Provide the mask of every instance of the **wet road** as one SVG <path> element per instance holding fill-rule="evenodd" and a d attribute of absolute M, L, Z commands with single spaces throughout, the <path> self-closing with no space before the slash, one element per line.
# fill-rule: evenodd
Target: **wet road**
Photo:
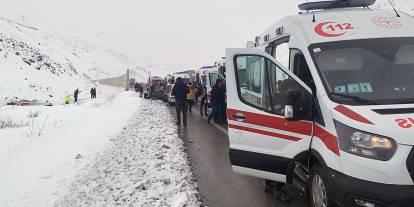
<path fill-rule="evenodd" d="M 296 194 L 294 201 L 287 203 L 278 202 L 277 199 L 269 194 L 264 193 L 264 181 L 253 177 L 245 176 L 233 173 L 228 156 L 229 144 L 225 127 L 209 125 L 206 120 L 200 116 L 199 112 L 193 109 L 193 113 L 188 115 L 188 127 L 182 127 L 179 131 L 180 136 L 183 140 L 187 149 L 192 166 L 193 172 L 197 179 L 202 200 L 205 205 L 212 207 L 231 207 L 235 206 L 240 207 L 305 207 L 305 200 Z M 175 115 L 175 107 L 169 107 L 171 112 Z"/>

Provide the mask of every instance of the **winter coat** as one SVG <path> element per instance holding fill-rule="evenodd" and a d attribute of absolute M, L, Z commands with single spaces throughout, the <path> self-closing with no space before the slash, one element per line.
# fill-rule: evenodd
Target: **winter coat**
<path fill-rule="evenodd" d="M 190 91 L 187 85 L 183 84 L 175 84 L 172 90 L 172 95 L 174 95 L 177 103 L 181 102 L 185 102 L 187 99 L 187 95 Z"/>
<path fill-rule="evenodd" d="M 74 95 L 74 97 L 78 97 L 79 91 L 80 90 L 75 90 Z"/>
<path fill-rule="evenodd" d="M 211 91 L 211 102 L 217 104 L 224 104 L 225 102 L 225 92 L 224 87 L 219 87 L 216 85 L 214 85 Z"/>
<path fill-rule="evenodd" d="M 67 95 L 65 98 L 65 102 L 68 103 L 70 103 L 72 100 L 71 96 Z"/>
<path fill-rule="evenodd" d="M 187 93 L 187 100 L 194 100 L 196 95 L 195 92 L 196 94 L 195 89 L 189 89 L 189 93 Z"/>

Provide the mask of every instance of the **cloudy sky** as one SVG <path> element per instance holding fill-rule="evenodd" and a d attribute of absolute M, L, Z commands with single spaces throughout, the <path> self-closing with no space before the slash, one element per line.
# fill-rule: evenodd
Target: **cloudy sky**
<path fill-rule="evenodd" d="M 304 0 L 180 0 L 0 0 L 0 15 L 15 19 L 23 15 L 28 19 L 38 19 L 53 24 L 57 22 L 76 27 L 84 33 L 109 47 L 115 48 L 128 55 L 140 65 L 160 67 L 173 70 L 192 69 L 211 64 L 217 59 L 224 55 L 224 49 L 228 47 L 244 47 L 247 41 L 251 40 L 280 18 L 298 12 L 297 4 L 305 2 Z M 98 38 L 94 37 L 99 34 Z"/>

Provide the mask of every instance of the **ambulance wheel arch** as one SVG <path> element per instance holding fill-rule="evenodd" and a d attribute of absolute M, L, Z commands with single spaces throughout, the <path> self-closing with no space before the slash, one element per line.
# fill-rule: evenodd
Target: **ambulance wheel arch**
<path fill-rule="evenodd" d="M 293 158 L 288 167 L 287 172 L 288 172 L 287 177 L 287 183 L 293 184 L 293 180 L 294 170 L 295 166 L 298 162 L 302 164 L 310 170 L 314 165 L 319 165 L 325 170 L 329 173 L 329 169 L 323 158 L 320 153 L 313 149 L 306 151 L 304 151 Z"/>

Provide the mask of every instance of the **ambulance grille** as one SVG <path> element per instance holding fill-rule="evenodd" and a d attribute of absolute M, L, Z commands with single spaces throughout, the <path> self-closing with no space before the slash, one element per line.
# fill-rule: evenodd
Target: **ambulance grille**
<path fill-rule="evenodd" d="M 413 149 L 412 148 L 411 152 L 408 157 L 407 162 L 407 166 L 412 179 L 413 179 L 414 182 L 414 146 Z"/>

